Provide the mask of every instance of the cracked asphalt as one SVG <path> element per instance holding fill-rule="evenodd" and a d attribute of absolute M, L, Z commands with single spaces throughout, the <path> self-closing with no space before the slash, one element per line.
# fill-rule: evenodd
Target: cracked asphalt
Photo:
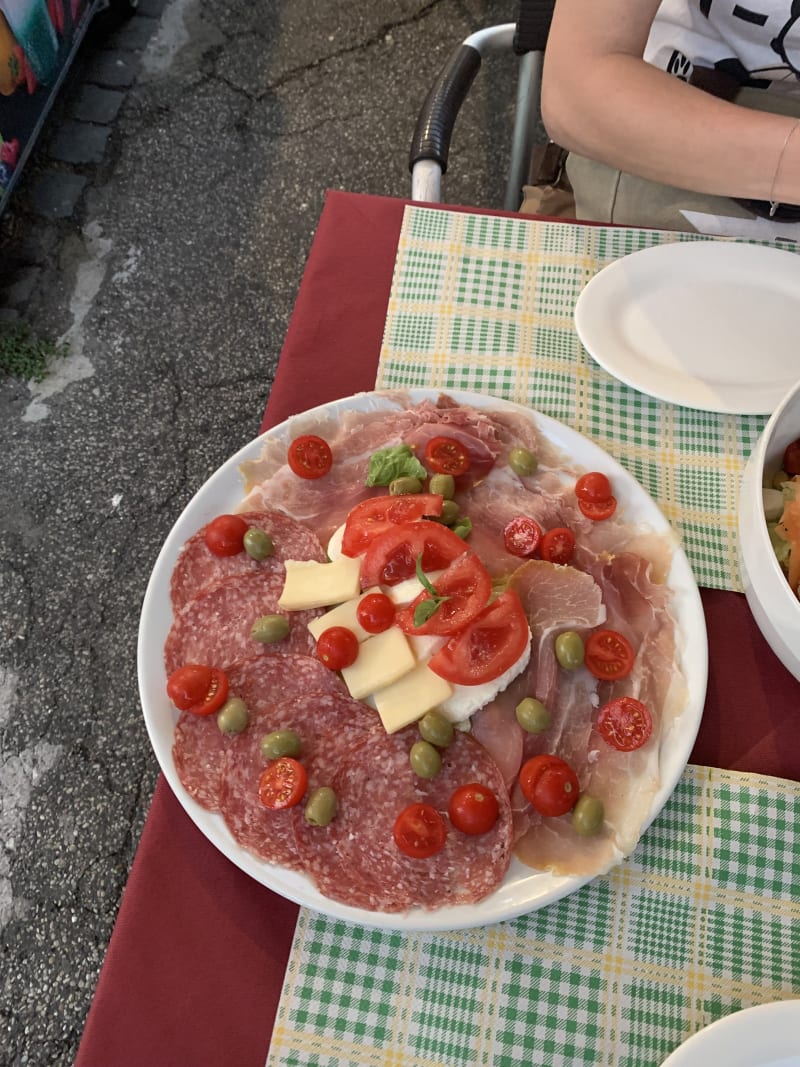
<path fill-rule="evenodd" d="M 68 342 L 70 356 L 53 364 L 44 383 L 0 380 L 0 1064 L 72 1064 L 158 772 L 139 708 L 136 675 L 137 619 L 150 570 L 172 523 L 210 473 L 257 433 L 326 188 L 408 197 L 407 149 L 416 114 L 431 80 L 450 49 L 472 30 L 514 18 L 514 3 L 497 0 L 203 0 L 144 0 L 128 25 L 87 39 L 0 225 L 0 317 L 28 323 L 38 335 Z M 485 65 L 462 112 L 451 152 L 445 197 L 452 203 L 501 205 L 514 65 L 494 59 Z M 65 163 L 57 148 L 88 84 L 118 91 L 131 71 L 101 159 Z M 52 174 L 82 191 L 68 213 L 43 210 L 36 184 Z M 319 351 L 320 373 L 337 374 Z"/>

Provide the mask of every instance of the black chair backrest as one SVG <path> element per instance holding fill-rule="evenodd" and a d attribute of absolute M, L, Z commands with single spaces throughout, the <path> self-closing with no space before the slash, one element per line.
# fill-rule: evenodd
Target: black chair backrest
<path fill-rule="evenodd" d="M 514 51 L 518 54 L 534 51 L 544 51 L 550 29 L 555 4 L 555 0 L 520 0 L 514 40 Z"/>

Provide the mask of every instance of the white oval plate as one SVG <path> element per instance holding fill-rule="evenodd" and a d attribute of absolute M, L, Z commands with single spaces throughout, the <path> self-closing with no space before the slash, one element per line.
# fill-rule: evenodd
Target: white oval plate
<path fill-rule="evenodd" d="M 696 409 L 741 414 L 770 414 L 797 377 L 797 341 L 800 330 L 800 254 L 762 246 L 724 241 L 689 241 L 654 246 L 625 256 L 600 270 L 581 292 L 575 307 L 576 330 L 586 350 L 603 368 L 626 384 L 659 399 Z"/>
<path fill-rule="evenodd" d="M 363 925 L 392 929 L 441 931 L 485 925 L 515 917 L 555 901 L 584 885 L 589 879 L 535 871 L 514 860 L 503 884 L 490 896 L 476 905 L 447 907 L 434 911 L 416 909 L 404 914 L 370 912 L 337 903 L 321 895 L 305 875 L 263 862 L 236 844 L 220 815 L 209 813 L 190 798 L 179 782 L 171 752 L 177 713 L 166 696 L 163 646 L 173 618 L 169 593 L 170 577 L 179 551 L 188 538 L 218 514 L 234 509 L 244 497 L 239 465 L 243 460 L 258 458 L 264 437 L 255 439 L 232 457 L 204 484 L 176 521 L 155 563 L 143 603 L 138 640 L 138 681 L 146 726 L 158 763 L 179 801 L 202 833 L 238 867 L 272 890 L 304 906 Z M 707 677 L 707 640 L 703 610 L 695 580 L 683 551 L 676 546 L 668 582 L 674 592 L 673 612 L 678 625 L 677 644 L 688 691 L 687 706 L 662 744 L 661 786 L 652 803 L 646 825 L 654 819 L 672 793 L 692 750 L 704 705 Z M 564 425 L 537 413 L 536 425 L 554 446 L 585 469 L 601 469 L 612 478 L 621 513 L 629 520 L 670 536 L 671 528 L 659 509 L 632 476 L 592 442 Z M 304 412 L 264 434 L 289 443 L 298 434 L 316 430 L 322 418 L 335 418 L 345 410 L 391 410 L 397 407 L 390 394 L 364 393 Z M 529 409 L 484 395 L 450 392 L 455 401 L 479 408 L 505 409 L 535 417 Z M 408 393 L 414 402 L 438 397 L 438 391 L 417 389 Z"/>
<path fill-rule="evenodd" d="M 736 1012 L 711 1024 L 688 1039 L 664 1061 L 662 1067 L 770 1067 L 800 1067 L 800 998 L 754 1006 Z"/>

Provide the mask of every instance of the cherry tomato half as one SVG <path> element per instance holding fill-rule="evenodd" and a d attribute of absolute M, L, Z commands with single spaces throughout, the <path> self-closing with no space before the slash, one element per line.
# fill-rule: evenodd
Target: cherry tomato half
<path fill-rule="evenodd" d="M 181 710 L 200 716 L 211 715 L 220 709 L 227 699 L 229 686 L 227 675 L 220 669 L 198 664 L 186 664 L 171 674 L 167 682 L 167 693 L 175 706 Z"/>
<path fill-rule="evenodd" d="M 508 590 L 487 606 L 477 617 L 436 652 L 429 662 L 430 668 L 438 675 L 455 684 L 476 685 L 497 679 L 516 662 L 524 651 L 530 639 L 530 631 L 526 615 L 516 592 Z"/>
<path fill-rule="evenodd" d="M 479 835 L 488 832 L 495 824 L 499 815 L 499 803 L 492 790 L 479 783 L 472 783 L 458 787 L 451 796 L 448 807 L 448 814 L 451 822 L 456 829 L 469 835 Z"/>
<path fill-rule="evenodd" d="M 540 552 L 542 559 L 551 563 L 565 565 L 571 562 L 574 554 L 575 544 L 575 535 L 568 527 L 557 527 L 549 530 L 543 535 Z"/>
<path fill-rule="evenodd" d="M 217 517 L 205 527 L 204 537 L 206 545 L 213 554 L 221 557 L 232 556 L 244 551 L 244 536 L 248 529 L 248 523 L 239 515 L 224 514 Z"/>
<path fill-rule="evenodd" d="M 591 673 L 600 680 L 617 680 L 625 677 L 631 672 L 635 658 L 635 652 L 626 637 L 618 632 L 610 629 L 601 629 L 590 634 L 585 643 L 585 663 Z"/>
<path fill-rule="evenodd" d="M 610 745 L 620 751 L 632 751 L 643 746 L 651 736 L 653 727 L 651 714 L 645 705 L 633 697 L 623 696 L 612 701 L 602 707 L 599 713 L 597 723 L 598 730 L 605 741 Z"/>
<path fill-rule="evenodd" d="M 330 471 L 333 460 L 331 449 L 327 442 L 319 436 L 313 435 L 302 435 L 292 441 L 288 447 L 287 460 L 292 472 L 305 479 L 316 479 L 322 477 Z"/>
<path fill-rule="evenodd" d="M 612 496 L 601 502 L 593 502 L 578 499 L 579 508 L 586 517 L 595 521 L 601 521 L 610 518 L 616 510 L 617 500 Z"/>
<path fill-rule="evenodd" d="M 800 438 L 789 444 L 785 450 L 783 460 L 782 469 L 788 474 L 793 476 L 800 474 Z"/>
<path fill-rule="evenodd" d="M 355 662 L 359 651 L 359 642 L 354 632 L 345 626 L 333 626 L 323 631 L 318 638 L 316 646 L 316 654 L 323 664 L 331 669 L 337 671 L 350 666 Z"/>
<path fill-rule="evenodd" d="M 572 809 L 578 801 L 580 794 L 579 782 L 575 773 L 565 761 L 553 755 L 539 755 L 531 758 L 522 766 L 519 776 L 520 786 L 525 797 L 541 815 L 548 817 L 563 815 Z"/>
<path fill-rule="evenodd" d="M 361 579 L 362 589 L 377 585 L 394 585 L 401 581 L 415 576 L 417 558 L 422 555 L 421 565 L 424 572 L 443 569 L 465 552 L 465 542 L 450 529 L 438 522 L 422 519 L 418 521 L 394 524 L 370 544 L 363 558 L 361 569 Z"/>
<path fill-rule="evenodd" d="M 484 565 L 475 553 L 467 551 L 447 567 L 433 582 L 437 597 L 443 598 L 436 610 L 418 627 L 414 622 L 416 610 L 421 603 L 432 599 L 430 593 L 423 591 L 406 607 L 397 613 L 397 625 L 407 634 L 448 636 L 459 632 L 487 606 L 492 590 L 492 580 Z"/>
<path fill-rule="evenodd" d="M 281 810 L 292 807 L 299 803 L 306 791 L 308 783 L 306 768 L 293 757 L 284 756 L 270 762 L 260 777 L 258 790 L 260 803 L 271 810 Z"/>
<path fill-rule="evenodd" d="M 506 551 L 515 556 L 523 558 L 532 558 L 538 550 L 543 537 L 541 526 L 532 518 L 525 516 L 518 516 L 506 524 L 503 533 L 504 544 Z"/>
<path fill-rule="evenodd" d="M 430 805 L 422 803 L 416 803 L 407 807 L 398 816 L 393 827 L 393 837 L 398 848 L 407 856 L 414 858 L 427 858 L 436 854 L 444 847 L 447 831 L 445 823 L 438 811 Z"/>
<path fill-rule="evenodd" d="M 356 612 L 357 621 L 365 631 L 371 634 L 377 634 L 385 631 L 394 623 L 396 611 L 395 605 L 387 595 L 382 593 L 372 593 L 362 598 L 358 605 Z"/>
<path fill-rule="evenodd" d="M 607 476 L 599 472 L 589 472 L 578 479 L 575 486 L 575 493 L 578 500 L 593 503 L 600 503 L 609 499 L 612 495 L 611 485 Z"/>
<path fill-rule="evenodd" d="M 369 498 L 356 504 L 347 515 L 342 542 L 342 552 L 350 557 L 360 556 L 377 537 L 399 524 L 420 519 L 424 516 L 438 517 L 442 513 L 443 499 L 439 494 L 423 494 L 385 495 Z"/>
<path fill-rule="evenodd" d="M 437 436 L 429 440 L 425 448 L 424 458 L 426 466 L 435 473 L 447 474 L 457 477 L 470 469 L 470 457 L 467 448 L 456 439 L 444 436 Z"/>

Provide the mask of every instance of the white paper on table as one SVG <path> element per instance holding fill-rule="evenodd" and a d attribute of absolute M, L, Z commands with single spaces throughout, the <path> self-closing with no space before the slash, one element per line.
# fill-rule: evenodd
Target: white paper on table
<path fill-rule="evenodd" d="M 699 233 L 714 236 L 773 241 L 778 240 L 796 242 L 800 239 L 800 223 L 781 222 L 759 217 L 751 219 L 721 216 L 688 210 L 680 212 Z"/>

